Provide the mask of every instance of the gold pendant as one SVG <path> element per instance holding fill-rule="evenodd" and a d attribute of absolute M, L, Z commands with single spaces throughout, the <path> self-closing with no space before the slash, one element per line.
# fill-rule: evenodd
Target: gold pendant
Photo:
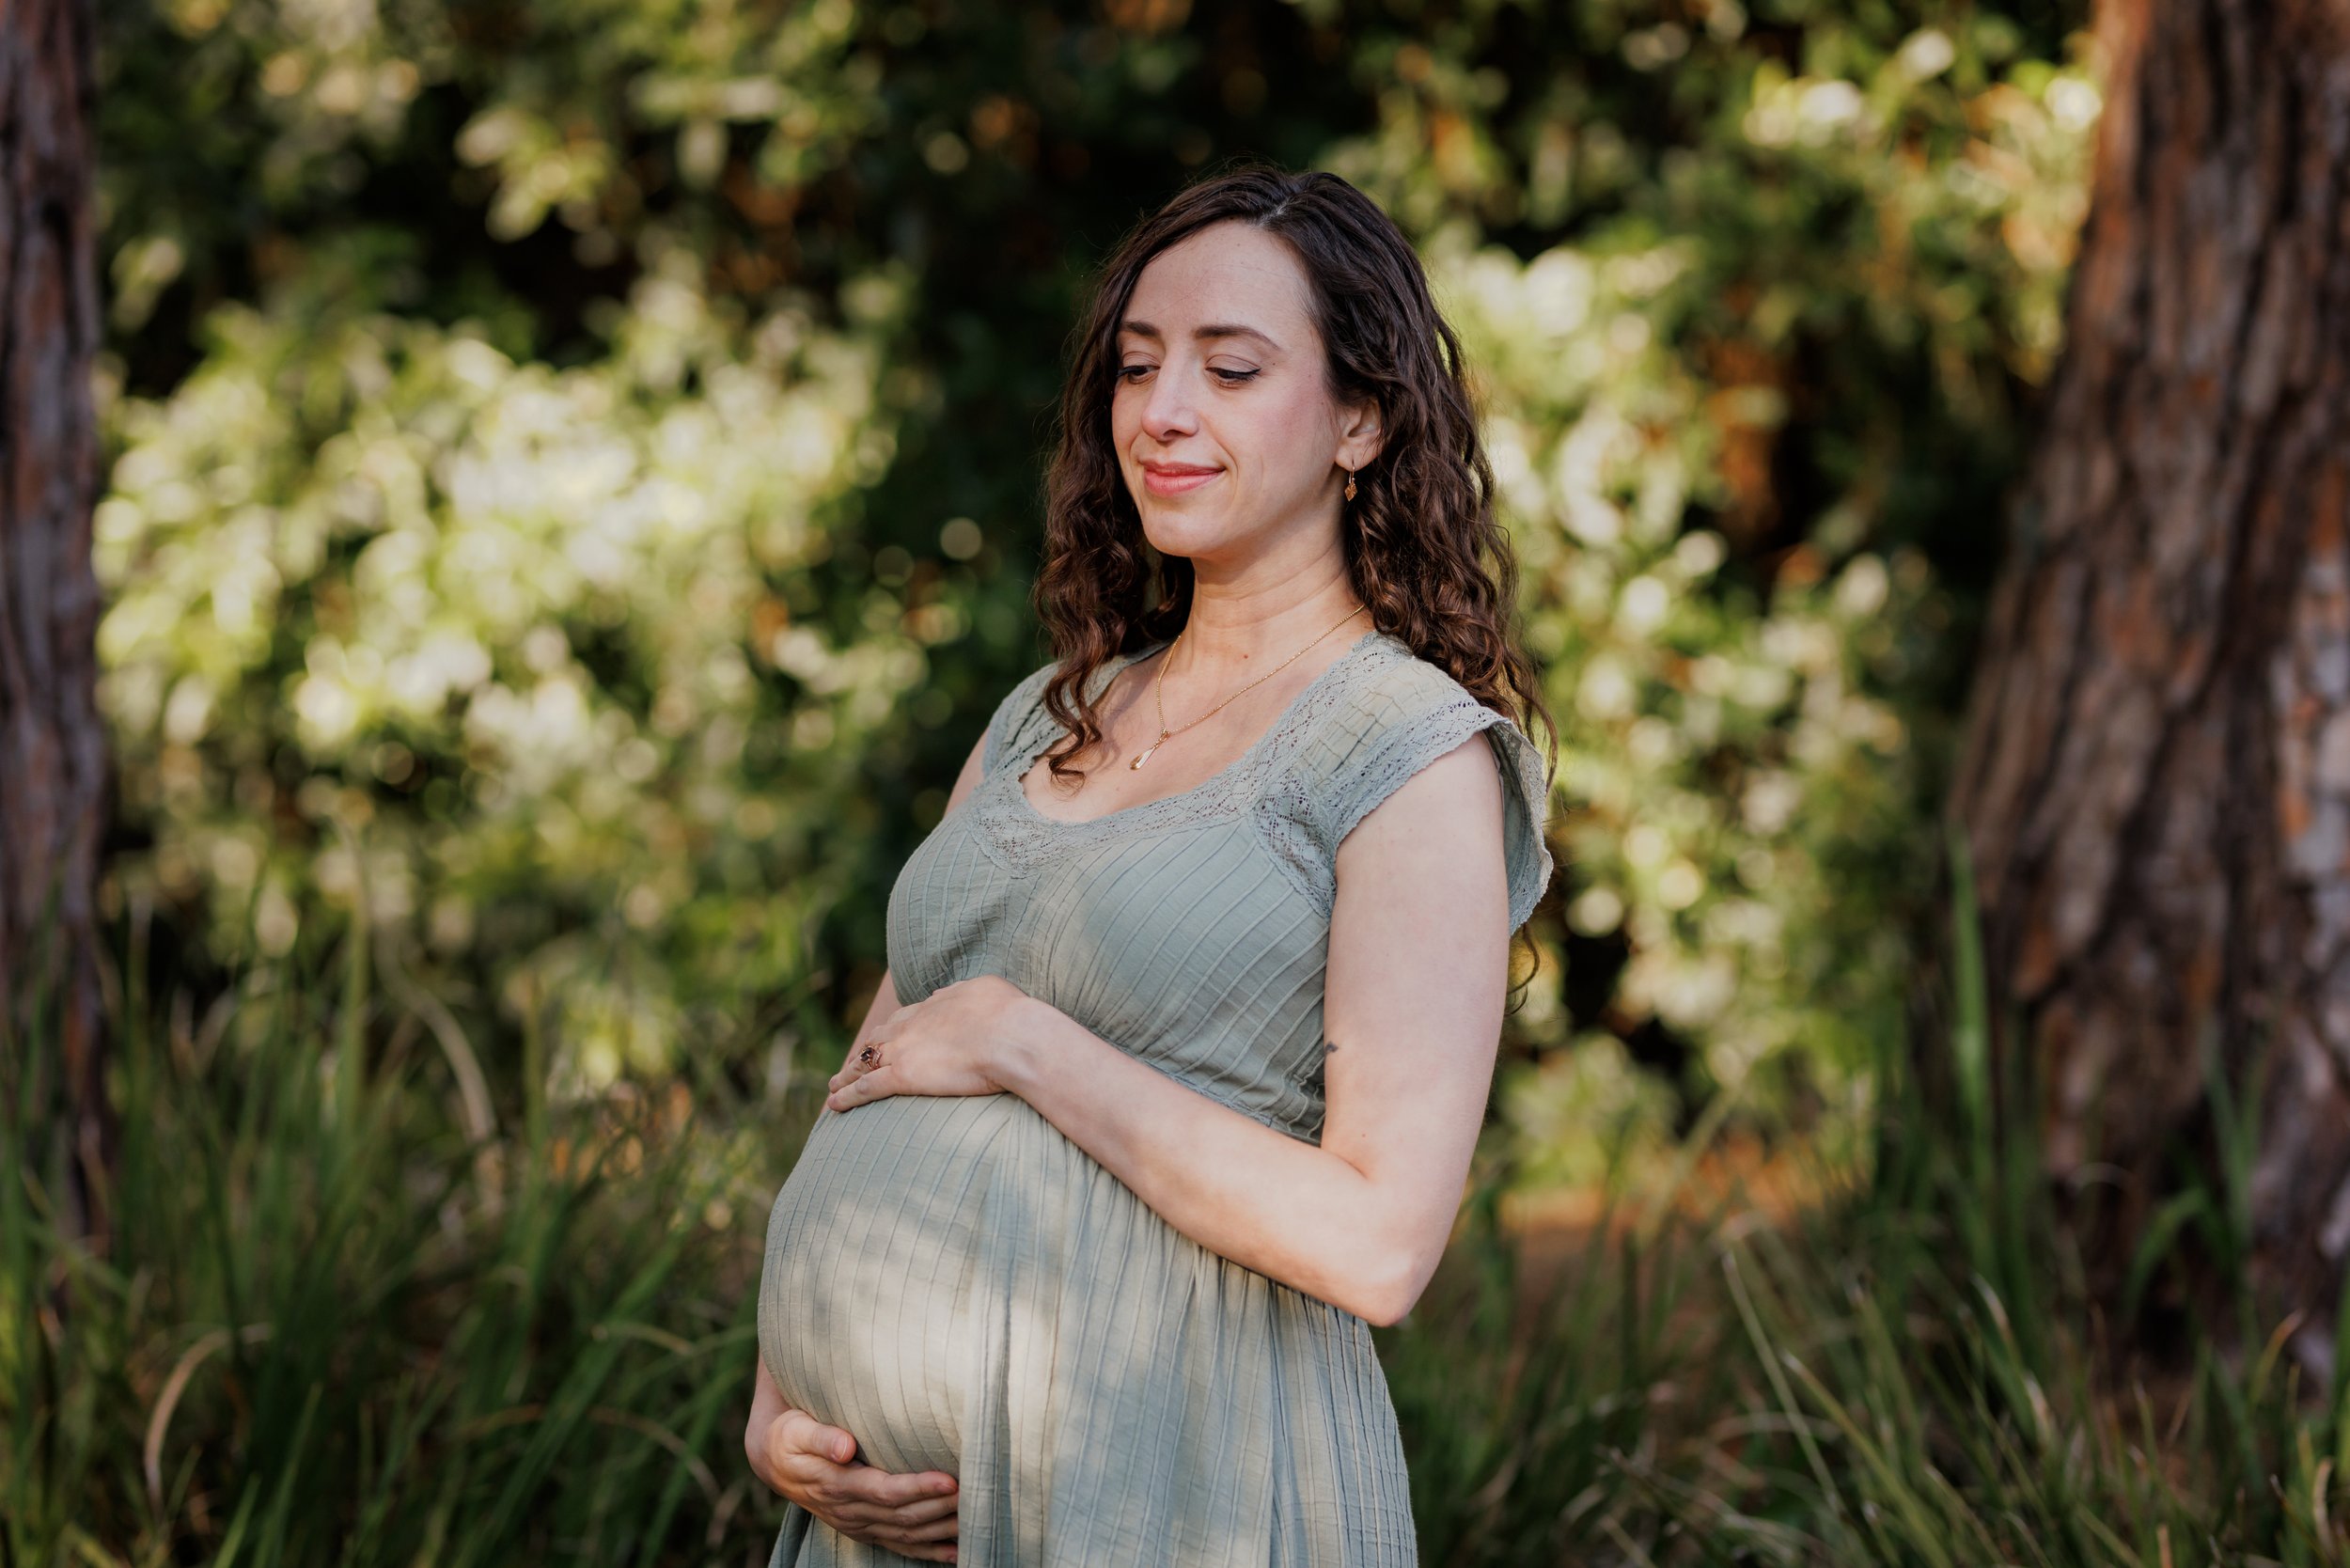
<path fill-rule="evenodd" d="M 1130 764 L 1130 771 L 1138 770 L 1155 750 L 1160 743 L 1154 743 L 1152 746 L 1147 748 L 1135 759 Z"/>

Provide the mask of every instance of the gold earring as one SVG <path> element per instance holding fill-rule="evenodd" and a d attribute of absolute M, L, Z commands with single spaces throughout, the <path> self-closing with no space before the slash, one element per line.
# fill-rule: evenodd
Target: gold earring
<path fill-rule="evenodd" d="M 1349 478 L 1344 493 L 1346 499 L 1351 500 L 1355 498 L 1356 492 L 1355 478 L 1355 470 L 1349 468 Z"/>

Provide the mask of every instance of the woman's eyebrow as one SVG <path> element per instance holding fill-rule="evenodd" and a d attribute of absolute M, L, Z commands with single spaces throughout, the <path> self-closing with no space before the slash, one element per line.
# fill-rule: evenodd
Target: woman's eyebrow
<path fill-rule="evenodd" d="M 1192 335 L 1197 341 L 1233 337 L 1246 337 L 1255 338 L 1276 353 L 1283 352 L 1280 344 L 1258 329 L 1240 323 L 1209 323 L 1196 328 Z M 1146 321 L 1129 319 L 1120 324 L 1120 335 L 1131 335 L 1162 341 L 1163 335 L 1155 325 Z"/>

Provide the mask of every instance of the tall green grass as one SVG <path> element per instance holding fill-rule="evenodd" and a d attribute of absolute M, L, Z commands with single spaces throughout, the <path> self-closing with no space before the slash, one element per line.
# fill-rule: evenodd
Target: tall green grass
<path fill-rule="evenodd" d="M 200 1021 L 140 994 L 145 954 L 129 952 L 112 1077 L 127 1132 L 112 1200 L 119 1231 L 104 1258 L 60 1234 L 36 1156 L 51 1104 L 31 1049 L 0 1204 L 0 1559 L 14 1564 L 449 1565 L 741 1561 L 771 1541 L 779 1509 L 744 1466 L 740 1438 L 753 1376 L 759 1199 L 772 1192 L 814 1100 L 715 1126 L 684 1089 L 551 1106 L 525 1073 L 509 1127 L 490 1126 L 418 1015 L 389 1009 L 367 972 L 365 933 L 353 933 L 328 963 L 255 970 Z"/>
<path fill-rule="evenodd" d="M 547 1101 L 540 1048 L 502 1076 L 474 1062 L 454 1022 L 396 969 L 371 974 L 364 930 L 318 958 L 249 972 L 205 1014 L 142 991 L 149 960 L 127 929 L 111 1088 L 128 1131 L 111 1203 L 119 1232 L 102 1258 L 57 1231 L 43 1052 L 16 1044 L 16 1114 L 0 1184 L 0 1565 L 719 1564 L 762 1564 L 779 1511 L 742 1463 L 762 1217 L 817 1102 L 817 1084 L 755 1102 L 674 1084 L 573 1105 Z M 1955 1115 L 1931 1115 L 1902 1043 L 1885 1043 L 1873 1158 L 1811 1173 L 1826 1200 L 1774 1224 L 1740 1199 L 1684 1184 L 1730 1107 L 1715 1105 L 1670 1172 L 1615 1171 L 1612 1208 L 1545 1286 L 1501 1214 L 1506 1161 L 1493 1164 L 1427 1296 L 1379 1341 L 1405 1433 L 1425 1561 L 1435 1567 L 1532 1564 L 2046 1565 L 2350 1564 L 2343 1388 L 2308 1388 L 2268 1323 L 2236 1347 L 2210 1325 L 2190 1365 L 2147 1386 L 2097 1372 L 2109 1358 L 2030 1146 L 1996 1127 L 1985 1008 L 1963 861 L 1956 885 Z M 2187 1237 L 2241 1271 L 2242 1159 L 2224 1159 L 2149 1239 L 2139 1279 Z M 1998 1098 L 2031 1126 L 2022 1074 Z"/>

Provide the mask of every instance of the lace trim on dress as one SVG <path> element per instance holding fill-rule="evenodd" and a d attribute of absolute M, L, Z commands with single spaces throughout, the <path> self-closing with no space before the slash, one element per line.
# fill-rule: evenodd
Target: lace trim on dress
<path fill-rule="evenodd" d="M 1297 762 L 1306 743 L 1332 712 L 1349 700 L 1352 679 L 1418 656 L 1390 633 L 1363 635 L 1316 676 L 1260 739 L 1227 769 L 1187 791 L 1082 822 L 1047 818 L 1027 800 L 1018 778 L 1062 732 L 1041 703 L 1042 691 L 1057 666 L 1042 666 L 1017 684 L 992 717 L 982 779 L 970 800 L 982 849 L 1005 870 L 1022 874 L 1056 850 L 1121 836 L 1188 828 L 1247 816 L 1284 877 L 1326 916 L 1336 897 L 1332 861 L 1347 832 L 1418 770 L 1481 730 L 1492 730 L 1510 790 L 1505 817 L 1511 931 L 1522 926 L 1546 889 L 1555 869 L 1545 838 L 1549 788 L 1542 755 L 1515 721 L 1456 688 L 1380 736 L 1367 770 L 1346 780 L 1344 802 L 1333 812 L 1331 779 L 1311 776 Z M 1107 662 L 1096 674 L 1097 693 L 1124 667 L 1157 650 L 1155 645 Z"/>
<path fill-rule="evenodd" d="M 1507 716 L 1458 690 L 1380 735 L 1376 754 L 1365 770 L 1347 780 L 1345 800 L 1335 808 L 1317 791 L 1327 791 L 1330 782 L 1290 774 L 1274 782 L 1259 802 L 1256 820 L 1283 870 L 1325 916 L 1336 901 L 1334 858 L 1348 833 L 1409 778 L 1481 730 L 1499 736 L 1497 760 L 1506 756 L 1505 848 L 1512 933 L 1526 921 L 1547 886 L 1555 868 L 1544 839 L 1548 789 L 1542 757 L 1520 728 Z"/>
<path fill-rule="evenodd" d="M 1248 810 L 1272 780 L 1284 775 L 1298 746 L 1328 713 L 1346 700 L 1348 672 L 1371 667 L 1387 659 L 1417 656 L 1390 634 L 1371 632 L 1359 639 L 1314 677 L 1261 736 L 1230 765 L 1192 789 L 1079 822 L 1044 817 L 1027 799 L 1018 778 L 1062 732 L 1041 703 L 1044 672 L 1033 673 L 1027 711 L 1014 728 L 1014 739 L 969 798 L 983 841 L 1005 869 L 1021 872 L 1057 850 L 1121 836 L 1188 828 L 1230 820 Z M 1154 645 L 1104 666 L 1097 678 L 1104 685 L 1126 666 L 1156 650 Z"/>

